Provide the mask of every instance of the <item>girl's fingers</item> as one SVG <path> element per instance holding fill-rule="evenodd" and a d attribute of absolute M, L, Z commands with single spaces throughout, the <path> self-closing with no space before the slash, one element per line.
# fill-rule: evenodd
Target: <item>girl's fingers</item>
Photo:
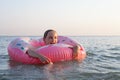
<path fill-rule="evenodd" d="M 46 57 L 44 57 L 42 61 L 43 65 L 44 64 L 52 63 L 50 59 Z"/>

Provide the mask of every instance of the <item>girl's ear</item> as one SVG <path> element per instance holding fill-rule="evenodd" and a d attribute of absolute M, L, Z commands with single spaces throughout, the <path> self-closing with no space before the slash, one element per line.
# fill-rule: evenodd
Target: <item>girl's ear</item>
<path fill-rule="evenodd" d="M 45 38 L 43 38 L 43 41 L 45 41 Z"/>
<path fill-rule="evenodd" d="M 43 38 L 44 43 L 46 43 L 45 40 L 45 38 Z"/>

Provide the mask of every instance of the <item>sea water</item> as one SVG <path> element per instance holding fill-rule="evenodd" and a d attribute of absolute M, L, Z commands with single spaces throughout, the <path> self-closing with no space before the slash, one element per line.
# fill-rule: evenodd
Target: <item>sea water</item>
<path fill-rule="evenodd" d="M 9 60 L 9 58 L 7 50 L 8 45 L 11 41 L 19 36 L 14 37 L 6 36 L 0 36 L 0 80 L 119 80 L 120 78 L 120 36 L 68 36 L 71 38 L 77 41 L 81 44 L 82 44 L 85 49 L 87 53 L 87 56 L 85 60 L 81 62 L 71 61 L 60 62 L 52 64 L 44 65 L 31 65 L 23 64 L 12 61 Z M 33 38 L 37 39 L 40 37 L 30 37 Z"/>

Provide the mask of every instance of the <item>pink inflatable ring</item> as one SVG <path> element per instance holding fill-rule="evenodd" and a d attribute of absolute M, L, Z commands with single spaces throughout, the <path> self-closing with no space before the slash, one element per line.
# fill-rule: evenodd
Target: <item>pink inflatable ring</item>
<path fill-rule="evenodd" d="M 37 47 L 39 46 L 43 46 L 39 48 L 35 51 L 39 54 L 42 54 L 47 57 L 51 59 L 52 62 L 65 61 L 72 60 L 73 58 L 73 52 L 71 48 L 68 48 L 77 44 L 78 44 L 78 43 L 67 37 L 61 36 L 59 36 L 58 39 L 58 43 L 56 44 L 45 45 L 45 44 L 42 38 L 38 40 L 32 39 L 27 37 L 26 39 L 26 37 L 20 38 L 18 38 L 12 41 L 8 46 L 8 53 L 10 57 L 11 60 L 15 60 L 14 61 L 23 63 L 28 64 L 42 64 L 42 61 L 41 63 L 40 59 L 32 57 L 27 54 L 26 53 L 30 45 L 31 46 Z M 83 47 L 80 44 L 80 49 L 79 58 L 81 61 L 85 59 L 86 55 L 86 53 Z"/>

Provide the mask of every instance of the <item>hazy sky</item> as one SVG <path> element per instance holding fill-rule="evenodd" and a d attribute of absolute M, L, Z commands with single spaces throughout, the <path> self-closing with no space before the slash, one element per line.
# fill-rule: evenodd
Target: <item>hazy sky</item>
<path fill-rule="evenodd" d="M 120 35 L 120 0 L 0 0 L 0 35 L 34 35 L 36 36 L 43 35 L 44 31 L 48 29 L 55 29 L 58 33 L 60 35 Z"/>

